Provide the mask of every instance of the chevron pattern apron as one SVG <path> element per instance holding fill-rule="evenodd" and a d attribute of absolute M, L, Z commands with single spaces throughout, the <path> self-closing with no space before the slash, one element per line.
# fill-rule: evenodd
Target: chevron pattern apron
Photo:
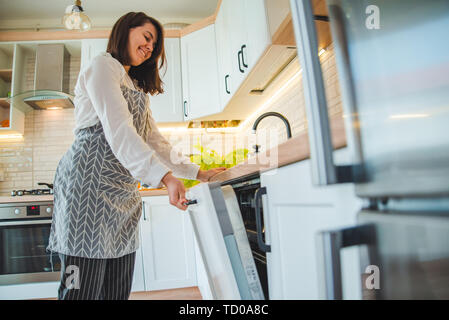
<path fill-rule="evenodd" d="M 124 166 L 115 157 L 106 139 L 101 123 L 99 121 L 96 125 L 79 130 L 71 147 L 59 162 L 54 179 L 54 210 L 50 236 L 48 250 L 72 256 L 102 259 L 117 258 L 136 251 L 139 245 L 138 222 L 141 216 L 142 206 L 141 198 L 137 188 L 138 183 Z M 134 90 L 122 85 L 121 90 L 128 103 L 128 108 L 133 117 L 133 123 L 139 135 L 143 138 L 147 135 L 150 129 L 149 124 L 150 111 L 147 106 L 148 96 L 143 92 Z"/>

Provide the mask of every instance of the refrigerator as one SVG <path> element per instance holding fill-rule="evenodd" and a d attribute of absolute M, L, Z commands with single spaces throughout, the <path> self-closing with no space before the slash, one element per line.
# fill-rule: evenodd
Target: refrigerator
<path fill-rule="evenodd" d="M 334 162 L 324 85 L 318 52 L 317 38 L 311 0 L 290 0 L 293 23 L 302 73 L 310 142 L 313 183 L 320 186 L 342 183 L 354 183 L 356 196 L 363 199 L 364 207 L 357 215 L 357 225 L 338 230 L 324 230 L 317 235 L 316 241 L 320 259 L 322 297 L 328 299 L 343 299 L 340 252 L 347 247 L 359 246 L 362 293 L 363 299 L 449 299 L 449 42 L 446 37 L 449 26 L 449 0 L 326 0 L 343 105 L 347 145 L 351 154 L 351 162 L 338 165 Z"/>

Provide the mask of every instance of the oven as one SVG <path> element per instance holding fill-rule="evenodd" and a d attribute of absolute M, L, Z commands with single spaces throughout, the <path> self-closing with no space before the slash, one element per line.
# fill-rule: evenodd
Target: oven
<path fill-rule="evenodd" d="M 244 224 L 253 256 L 264 294 L 265 298 L 269 300 L 267 265 L 266 250 L 261 249 L 258 241 L 256 209 L 256 204 L 258 208 L 260 220 L 262 228 L 262 240 L 265 241 L 265 232 L 264 228 L 262 206 L 256 203 L 255 197 L 257 189 L 260 189 L 260 179 L 258 174 L 241 179 L 225 183 L 231 185 L 237 197 Z"/>
<path fill-rule="evenodd" d="M 31 203 L 26 202 L 22 203 L 7 203 L 0 204 L 0 285 L 20 284 L 34 282 L 60 281 L 60 261 L 58 254 L 51 254 L 45 250 L 48 244 L 52 218 L 53 206 L 53 202 L 39 202 Z"/>

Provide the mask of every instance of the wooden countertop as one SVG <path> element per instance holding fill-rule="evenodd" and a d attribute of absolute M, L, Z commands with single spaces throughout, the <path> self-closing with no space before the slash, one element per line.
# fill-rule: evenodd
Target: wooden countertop
<path fill-rule="evenodd" d="M 38 196 L 28 195 L 26 196 L 14 196 L 16 197 L 8 196 L 0 196 L 0 203 L 12 203 L 33 202 L 44 202 L 53 201 L 53 195 L 44 195 Z M 168 193 L 166 189 L 156 189 L 152 190 L 140 191 L 141 198 L 145 197 L 156 196 L 168 195 Z"/>
<path fill-rule="evenodd" d="M 294 137 L 281 144 L 276 148 L 269 149 L 266 154 L 260 154 L 256 157 L 248 159 L 244 162 L 221 173 L 215 176 L 210 180 L 213 182 L 217 181 L 224 182 L 259 172 L 259 173 L 310 158 L 310 152 L 308 134 L 304 133 L 296 137 Z M 344 127 L 344 122 L 342 116 L 331 118 L 330 121 L 332 140 L 334 149 L 339 149 L 346 146 L 346 137 Z M 269 156 L 273 155 L 274 161 Z"/>

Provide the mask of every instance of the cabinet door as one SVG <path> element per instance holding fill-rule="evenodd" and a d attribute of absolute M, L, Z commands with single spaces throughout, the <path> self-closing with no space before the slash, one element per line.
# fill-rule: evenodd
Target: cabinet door
<path fill-rule="evenodd" d="M 234 89 L 237 91 L 247 74 L 247 68 L 244 66 L 248 66 L 247 51 L 243 46 L 247 46 L 247 33 L 245 19 L 246 19 L 245 4 L 243 0 L 222 0 L 225 2 L 227 1 L 229 7 L 226 13 L 229 25 L 230 40 L 229 45 L 231 49 L 232 73 L 231 75 L 233 80 Z"/>
<path fill-rule="evenodd" d="M 83 39 L 82 41 L 81 52 L 81 70 L 82 70 L 87 67 L 88 67 L 93 58 L 102 52 L 106 52 L 107 49 L 108 39 L 103 38 L 101 39 Z"/>
<path fill-rule="evenodd" d="M 164 43 L 167 63 L 160 72 L 162 80 L 164 83 L 164 93 L 150 97 L 151 108 L 152 114 L 156 122 L 181 122 L 184 120 L 183 113 L 182 99 L 181 68 L 180 43 L 179 38 L 166 38 Z"/>
<path fill-rule="evenodd" d="M 234 88 L 235 92 L 240 86 L 271 42 L 265 4 L 265 0 L 223 0 L 222 4 L 228 23 L 228 31 L 230 35 L 230 40 L 227 44 L 231 46 L 232 75 Z"/>
<path fill-rule="evenodd" d="M 235 92 L 235 88 L 234 79 L 232 75 L 233 66 L 232 59 L 238 56 L 232 54 L 233 52 L 230 44 L 231 42 L 231 33 L 230 31 L 232 27 L 229 10 L 230 10 L 230 1 L 222 1 L 215 23 L 216 40 L 219 77 L 219 92 L 222 109 L 224 109 Z"/>
<path fill-rule="evenodd" d="M 271 244 L 271 253 L 267 254 L 270 299 L 321 299 L 319 287 L 323 283 L 319 280 L 316 244 L 316 235 L 320 231 L 354 225 L 356 221 L 356 213 L 361 209 L 361 201 L 355 197 L 353 184 L 347 184 L 323 187 L 316 187 L 311 184 L 310 161 L 306 160 L 276 170 L 267 172 L 261 175 L 261 184 L 267 188 L 267 195 L 264 202 L 264 214 L 266 231 L 268 240 Z M 356 248 L 347 248 L 342 256 L 342 268 L 345 299 L 360 299 L 360 278 L 358 252 Z M 346 150 L 339 150 L 340 155 Z"/>
<path fill-rule="evenodd" d="M 271 37 L 269 29 L 268 19 L 265 2 L 260 0 L 244 0 L 245 8 L 244 12 L 246 13 L 245 23 L 245 28 L 247 32 L 247 52 L 244 48 L 244 54 L 245 58 L 248 62 L 247 72 L 250 72 L 266 49 L 271 43 Z"/>
<path fill-rule="evenodd" d="M 184 212 L 169 204 L 168 196 L 160 196 L 158 197 L 148 197 L 143 199 L 143 210 L 141 228 L 141 239 L 146 291 L 159 290 L 186 287 L 197 286 L 193 231 L 188 215 Z"/>
<path fill-rule="evenodd" d="M 139 248 L 136 252 L 135 263 L 132 286 L 131 291 L 134 292 L 138 292 L 145 291 L 144 270 L 143 265 L 143 261 L 142 246 L 141 244 Z M 140 237 L 141 239 L 141 228 L 139 223 L 139 227 Z M 140 238 L 140 242 L 142 245 L 142 242 Z"/>
<path fill-rule="evenodd" d="M 185 120 L 190 120 L 217 113 L 221 111 L 218 87 L 219 88 L 216 44 L 215 39 L 215 26 L 212 24 L 200 30 L 196 31 L 181 38 L 182 75 L 183 95 L 183 102 L 185 106 Z"/>

